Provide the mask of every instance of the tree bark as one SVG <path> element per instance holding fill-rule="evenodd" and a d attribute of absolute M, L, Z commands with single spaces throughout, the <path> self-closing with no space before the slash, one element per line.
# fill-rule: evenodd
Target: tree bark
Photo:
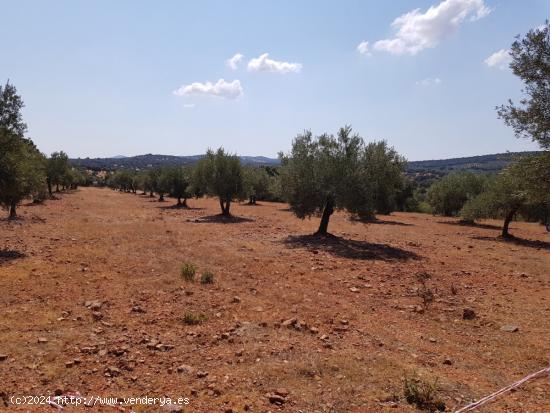
<path fill-rule="evenodd" d="M 230 216 L 230 200 L 225 200 L 221 198 L 220 199 L 220 206 L 222 211 L 222 215 L 225 216 Z"/>
<path fill-rule="evenodd" d="M 318 231 L 317 231 L 316 235 L 327 235 L 328 233 L 328 226 L 330 217 L 334 211 L 334 203 L 332 199 L 331 198 L 327 198 L 323 211 Z"/>
<path fill-rule="evenodd" d="M 59 188 L 59 184 L 56 184 L 56 192 L 60 192 Z"/>
<path fill-rule="evenodd" d="M 16 219 L 17 217 L 16 208 L 17 204 L 15 201 L 11 201 L 10 205 L 9 218 L 10 219 Z"/>
<path fill-rule="evenodd" d="M 49 178 L 47 178 L 47 184 L 49 196 L 51 197 L 53 196 L 52 191 L 52 186 L 51 179 Z"/>
<path fill-rule="evenodd" d="M 164 200 L 164 194 L 161 193 L 159 196 L 158 202 L 159 200 L 159 202 L 163 202 Z"/>
<path fill-rule="evenodd" d="M 505 218 L 502 230 L 502 234 L 501 234 L 503 238 L 510 238 L 511 236 L 509 233 L 509 225 L 512 220 L 518 209 L 517 207 L 509 211 Z"/>

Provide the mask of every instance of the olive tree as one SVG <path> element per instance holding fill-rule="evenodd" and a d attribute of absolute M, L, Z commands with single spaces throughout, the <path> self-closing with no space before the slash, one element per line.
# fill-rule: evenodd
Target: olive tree
<path fill-rule="evenodd" d="M 201 193 L 216 196 L 218 196 L 222 215 L 229 216 L 231 202 L 235 199 L 242 199 L 243 195 L 243 175 L 240 160 L 238 156 L 226 153 L 222 147 L 215 152 L 209 148 L 204 157 L 198 162 L 193 175 L 193 188 Z"/>
<path fill-rule="evenodd" d="M 308 130 L 294 138 L 290 154 L 281 154 L 280 182 L 282 190 L 296 216 L 302 219 L 314 215 L 321 214 L 321 219 L 317 235 L 327 235 L 330 217 L 336 209 L 344 209 L 362 219 L 373 218 L 377 203 L 383 201 L 379 198 L 386 192 L 382 182 L 375 175 L 379 168 L 394 168 L 390 165 L 374 167 L 371 163 L 375 157 L 381 164 L 385 162 L 392 164 L 397 162 L 402 164 L 402 160 L 392 156 L 393 149 L 379 143 L 365 146 L 363 139 L 358 135 L 352 133 L 351 127 L 347 126 L 340 129 L 336 137 L 327 133 L 316 137 Z M 377 156 L 375 152 L 383 148 L 384 156 Z"/>
<path fill-rule="evenodd" d="M 504 218 L 501 237 L 510 237 L 509 230 L 509 224 L 517 213 L 521 213 L 523 209 L 527 209 L 537 206 L 550 206 L 550 152 L 535 156 L 525 157 L 505 169 L 502 173 L 486 182 L 483 192 L 466 203 L 460 214 L 464 219 L 472 221 L 479 218 Z"/>
<path fill-rule="evenodd" d="M 4 128 L 8 132 L 16 135 L 22 138 L 27 130 L 27 125 L 23 122 L 21 110 L 25 106 L 20 95 L 18 95 L 15 86 L 8 81 L 4 86 L 0 86 L 0 128 Z"/>
<path fill-rule="evenodd" d="M 70 169 L 69 165 L 68 156 L 65 152 L 61 151 L 57 152 L 53 152 L 46 162 L 46 180 L 50 197 L 52 196 L 52 186 L 55 185 L 56 187 L 56 192 L 59 192 L 59 186 L 66 182 L 66 177 Z"/>
<path fill-rule="evenodd" d="M 177 202 L 176 206 L 186 208 L 187 206 L 187 199 L 190 195 L 189 191 L 191 178 L 191 173 L 189 167 L 175 166 L 177 167 L 170 167 L 163 169 L 161 179 L 166 183 L 169 194 L 176 198 Z"/>
<path fill-rule="evenodd" d="M 0 127 L 0 205 L 9 209 L 9 218 L 13 219 L 17 217 L 16 207 L 25 198 L 39 193 L 44 185 L 44 158 L 30 139 L 25 139 L 3 127 Z"/>
<path fill-rule="evenodd" d="M 468 200 L 473 198 L 479 194 L 483 188 L 484 176 L 475 174 L 470 172 L 455 172 L 447 175 L 432 184 L 429 188 L 427 194 L 427 198 L 428 202 L 431 207 L 434 214 L 440 214 L 446 216 L 456 216 Z"/>
<path fill-rule="evenodd" d="M 270 183 L 270 177 L 265 169 L 261 167 L 253 167 L 249 166 L 243 168 L 243 179 L 244 189 L 246 196 L 249 200 L 249 205 L 256 205 L 258 199 L 264 199 L 269 191 Z"/>
<path fill-rule="evenodd" d="M 523 38 L 519 38 L 511 45 L 510 54 L 512 59 L 510 66 L 514 74 L 520 78 L 524 84 L 523 92 L 524 96 L 516 106 L 510 99 L 507 105 L 497 107 L 498 114 L 508 126 L 512 127 L 517 137 L 529 138 L 539 143 L 542 149 L 550 150 L 550 25 L 548 19 L 543 26 L 530 30 Z"/>
<path fill-rule="evenodd" d="M 401 190 L 404 184 L 404 171 L 406 163 L 405 159 L 393 148 L 389 147 L 386 141 L 368 143 L 365 149 L 363 164 L 364 164 L 365 171 L 371 182 L 374 199 L 374 205 L 377 213 L 387 215 L 396 209 L 396 197 Z"/>

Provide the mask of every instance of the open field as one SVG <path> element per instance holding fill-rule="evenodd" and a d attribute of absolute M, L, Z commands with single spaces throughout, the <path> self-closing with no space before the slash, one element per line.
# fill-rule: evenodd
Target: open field
<path fill-rule="evenodd" d="M 19 221 L 0 220 L 0 353 L 8 357 L 0 363 L 0 393 L 7 395 L 51 395 L 57 390 L 77 391 L 84 395 L 190 397 L 190 404 L 183 411 L 206 412 L 299 412 L 416 412 L 403 398 L 403 377 L 415 374 L 430 382 L 437 380 L 448 412 L 550 364 L 550 240 L 542 225 L 512 222 L 511 232 L 527 242 L 505 242 L 498 239 L 500 221 L 488 221 L 476 227 L 456 225 L 456 220 L 414 213 L 395 213 L 374 224 L 351 223 L 343 212 L 334 214 L 328 230 L 338 237 L 322 240 L 306 236 L 317 229 L 318 219 L 299 221 L 282 204 L 264 203 L 258 206 L 234 205 L 231 213 L 243 219 L 228 223 L 218 221 L 219 203 L 213 199 L 189 200 L 190 209 L 171 209 L 172 199 L 162 204 L 150 198 L 102 189 L 84 188 L 42 205 L 21 207 Z M 550 412 L 550 381 L 543 377 L 478 410 L 482 412 Z M 208 269 L 216 275 L 214 284 L 187 283 L 179 274 L 182 262 L 194 262 L 199 274 Z M 422 272 L 430 275 L 425 287 L 434 293 L 434 302 L 424 307 L 417 278 Z M 51 407 L 11 406 L 8 411 L 53 411 Z M 463 320 L 464 308 L 474 309 L 476 318 Z M 136 412 L 160 411 L 159 407 L 137 406 Z M 197 325 L 184 324 L 184 315 L 196 316 Z M 506 324 L 520 328 L 514 332 L 500 330 Z M 84 411 L 112 411 L 108 406 Z M 65 411 L 82 411 L 85 407 L 69 408 Z"/>

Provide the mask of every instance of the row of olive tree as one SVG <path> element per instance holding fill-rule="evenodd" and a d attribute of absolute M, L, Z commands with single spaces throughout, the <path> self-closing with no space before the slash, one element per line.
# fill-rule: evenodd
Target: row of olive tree
<path fill-rule="evenodd" d="M 56 185 L 56 192 L 60 188 L 75 188 L 84 178 L 81 172 L 70 168 L 67 155 L 62 152 L 55 152 L 49 159 L 41 153 L 31 139 L 24 137 L 28 127 L 23 121 L 21 112 L 24 104 L 14 85 L 7 82 L 4 86 L 0 85 L 0 205 L 8 209 L 10 219 L 17 218 L 17 207 L 25 198 L 31 198 L 36 202 L 44 200 L 48 195 L 52 198 L 52 185 Z"/>
<path fill-rule="evenodd" d="M 248 199 L 251 205 L 256 205 L 258 200 L 272 200 L 276 198 L 274 178 L 273 172 L 269 173 L 267 168 L 262 167 L 242 166 L 238 156 L 227 153 L 222 147 L 216 151 L 208 150 L 206 154 L 195 167 L 187 166 L 180 166 L 157 168 L 141 171 L 119 170 L 111 176 L 108 183 L 111 187 L 124 191 L 136 193 L 140 190 L 144 194 L 148 193 L 152 198 L 156 192 L 160 201 L 164 201 L 165 196 L 169 195 L 177 199 L 176 207 L 187 207 L 187 199 L 193 196 L 211 195 L 219 198 L 222 215 L 229 215 L 232 201 Z"/>

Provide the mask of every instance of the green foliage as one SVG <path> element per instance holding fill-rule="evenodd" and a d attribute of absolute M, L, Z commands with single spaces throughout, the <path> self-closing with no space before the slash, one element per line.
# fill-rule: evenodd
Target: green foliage
<path fill-rule="evenodd" d="M 218 197 L 223 215 L 230 216 L 230 204 L 235 199 L 242 199 L 244 194 L 243 181 L 243 174 L 241 164 L 239 158 L 235 155 L 231 155 L 226 153 L 223 148 L 219 148 L 215 153 L 209 148 L 204 158 L 200 160 L 195 169 L 193 176 L 193 186 L 197 192 Z"/>
<path fill-rule="evenodd" d="M 49 192 L 52 196 L 52 185 L 56 185 L 56 191 L 59 191 L 59 186 L 61 185 L 65 186 L 70 180 L 70 168 L 68 158 L 69 160 L 68 156 L 65 152 L 61 151 L 59 152 L 55 152 L 51 154 L 50 158 L 47 159 L 46 166 L 46 176 Z"/>
<path fill-rule="evenodd" d="M 507 125 L 512 127 L 517 137 L 528 138 L 538 142 L 542 149 L 550 149 L 550 25 L 548 19 L 542 27 L 530 30 L 523 38 L 519 38 L 512 44 L 510 52 L 512 59 L 510 66 L 514 74 L 524 82 L 524 96 L 520 101 L 520 105 L 516 106 L 510 99 L 507 105 L 503 105 L 497 108 L 499 116 Z"/>
<path fill-rule="evenodd" d="M 445 176 L 441 179 L 432 184 L 428 191 L 427 196 L 428 203 L 431 207 L 434 214 L 440 214 L 446 216 L 456 216 L 460 211 L 466 202 L 476 196 L 482 191 L 485 178 L 483 175 L 477 175 L 470 172 L 460 172 L 451 174 Z"/>
<path fill-rule="evenodd" d="M 194 264 L 186 262 L 187 263 L 183 263 L 181 267 L 180 272 L 181 275 L 184 280 L 189 282 L 193 282 L 196 272 L 196 267 Z"/>
<path fill-rule="evenodd" d="M 0 128 L 0 205 L 10 209 L 10 218 L 16 218 L 16 207 L 24 198 L 35 195 L 39 195 L 43 192 L 45 179 L 44 168 L 44 158 L 30 139 L 25 139 L 3 127 Z"/>
<path fill-rule="evenodd" d="M 245 194 L 249 199 L 249 204 L 256 204 L 257 199 L 262 200 L 266 198 L 269 191 L 271 178 L 265 168 L 248 166 L 243 168 L 243 185 Z"/>
<path fill-rule="evenodd" d="M 200 324 L 204 321 L 206 320 L 206 316 L 205 316 L 201 314 L 198 315 L 190 312 L 188 312 L 184 314 L 183 318 L 183 322 L 188 325 L 196 325 Z"/>
<path fill-rule="evenodd" d="M 406 400 L 409 404 L 413 404 L 417 406 L 417 408 L 431 412 L 440 411 L 445 411 L 446 407 L 444 402 L 437 396 L 438 389 L 437 380 L 432 383 L 423 381 L 416 377 L 409 378 L 405 376 L 404 383 L 404 395 Z"/>
<path fill-rule="evenodd" d="M 486 182 L 483 192 L 465 204 L 461 212 L 461 217 L 466 220 L 473 221 L 480 218 L 504 218 L 502 236 L 509 236 L 508 225 L 517 212 L 521 213 L 522 209 L 541 205 L 546 206 L 550 205 L 550 153 L 544 153 L 537 156 L 526 157 L 511 165 L 500 174 Z"/>
<path fill-rule="evenodd" d="M 17 93 L 16 87 L 8 82 L 3 86 L 0 85 L 0 128 L 4 129 L 9 133 L 13 134 L 22 138 L 27 130 L 27 125 L 23 122 L 21 110 L 24 106 L 23 100 Z"/>
<path fill-rule="evenodd" d="M 405 169 L 406 163 L 405 159 L 397 153 L 395 149 L 388 146 L 385 141 L 367 143 L 363 162 L 366 173 L 371 183 L 374 197 L 373 201 L 376 211 L 381 214 L 390 214 L 396 207 L 396 198 L 399 192 L 404 187 L 404 180 L 403 173 Z"/>
<path fill-rule="evenodd" d="M 385 142 L 372 143 L 366 146 L 360 136 L 352 133 L 351 127 L 347 126 L 340 129 L 337 136 L 325 134 L 315 137 L 308 130 L 294 139 L 291 152 L 287 155 L 280 154 L 281 164 L 280 173 L 281 187 L 295 215 L 302 219 L 323 212 L 318 234 L 326 234 L 329 219 L 335 208 L 346 210 L 362 219 L 372 218 L 377 207 L 384 208 L 392 202 L 388 198 L 395 196 L 398 180 L 397 175 L 401 176 L 404 161 L 392 148 L 388 148 Z"/>
<path fill-rule="evenodd" d="M 206 270 L 208 271 L 203 272 L 200 279 L 200 283 L 203 284 L 213 284 L 214 282 L 214 274 L 210 271 Z"/>
<path fill-rule="evenodd" d="M 191 178 L 191 171 L 189 167 L 169 167 L 167 168 L 163 168 L 161 175 L 162 184 L 169 194 L 178 200 L 177 205 L 186 206 L 186 199 L 191 195 L 189 191 Z"/>

